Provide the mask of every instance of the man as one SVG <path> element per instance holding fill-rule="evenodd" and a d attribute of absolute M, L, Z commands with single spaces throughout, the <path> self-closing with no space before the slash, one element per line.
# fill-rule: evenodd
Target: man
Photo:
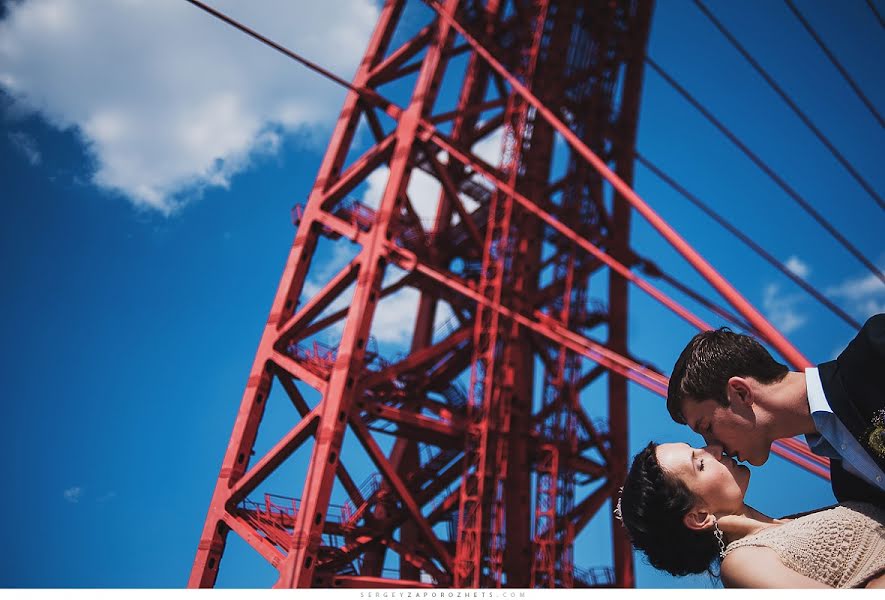
<path fill-rule="evenodd" d="M 667 406 L 671 416 L 676 422 L 688 425 L 709 443 L 722 444 L 727 455 L 760 467 L 768 459 L 772 442 L 776 439 L 804 435 L 813 452 L 830 459 L 832 491 L 839 501 L 858 500 L 885 505 L 885 313 L 870 318 L 837 359 L 800 372 L 793 372 L 778 362 L 753 338 L 731 332 L 726 328 L 700 333 L 691 340 L 676 361 L 669 384 Z"/>

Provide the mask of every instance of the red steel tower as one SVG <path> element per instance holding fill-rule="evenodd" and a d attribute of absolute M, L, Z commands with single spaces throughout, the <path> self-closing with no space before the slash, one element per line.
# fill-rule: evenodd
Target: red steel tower
<path fill-rule="evenodd" d="M 796 366 L 807 362 L 630 189 L 644 58 L 652 0 L 589 1 L 443 0 L 414 5 L 388 0 L 357 71 L 308 200 L 295 208 L 298 230 L 259 345 L 209 509 L 189 583 L 191 587 L 213 587 L 231 530 L 279 571 L 278 587 L 526 587 L 633 586 L 632 551 L 620 527 L 609 522 L 611 557 L 601 565 L 576 564 L 575 539 L 594 518 L 612 521 L 610 506 L 627 467 L 627 380 L 665 395 L 667 378 L 631 357 L 627 347 L 628 286 L 631 282 L 701 329 L 707 326 L 633 271 L 646 262 L 631 248 L 629 236 L 633 208 L 648 219 L 735 307 L 747 321 Z M 418 299 L 415 314 L 403 314 L 410 341 L 397 356 L 387 355 L 372 334 L 373 319 L 409 290 Z M 273 385 L 299 413 L 267 452 L 251 460 Z M 268 490 L 266 483 L 300 449 L 310 449 L 301 488 Z M 354 250 L 337 272 L 312 280 L 334 243 Z M 410 186 L 419 178 L 434 185 Z M 361 461 L 372 469 L 352 470 Z"/>

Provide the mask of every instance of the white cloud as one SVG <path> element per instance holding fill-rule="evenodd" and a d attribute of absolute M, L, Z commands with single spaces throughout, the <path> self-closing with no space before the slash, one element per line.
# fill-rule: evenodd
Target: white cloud
<path fill-rule="evenodd" d="M 831 351 L 829 360 L 835 360 L 845 349 L 854 337 L 854 333 L 850 337 L 846 338 L 844 342 L 837 346 Z"/>
<path fill-rule="evenodd" d="M 437 308 L 434 321 L 434 330 L 436 331 L 440 329 L 451 320 L 454 320 L 455 315 L 449 304 L 443 301 L 439 301 L 437 304 Z"/>
<path fill-rule="evenodd" d="M 78 503 L 83 493 L 83 489 L 79 486 L 74 486 L 63 491 L 63 496 L 65 500 L 71 503 Z"/>
<path fill-rule="evenodd" d="M 828 288 L 827 293 L 837 297 L 840 297 L 851 300 L 864 300 L 876 296 L 885 296 L 885 286 L 875 274 L 871 273 L 867 276 L 856 278 L 850 278 L 835 286 Z"/>
<path fill-rule="evenodd" d="M 354 257 L 358 249 L 343 240 L 339 240 L 332 246 L 330 250 L 322 254 L 318 252 L 314 254 L 313 260 L 302 290 L 302 296 L 305 303 L 317 295 L 329 281 L 343 269 Z M 349 305 L 352 297 L 353 285 L 351 285 L 335 298 L 328 307 L 319 314 L 315 320 L 319 320 L 337 312 Z M 335 345 L 343 332 L 344 318 L 331 325 L 320 333 L 320 337 L 324 343 Z"/>
<path fill-rule="evenodd" d="M 334 117 L 344 93 L 331 83 L 182 0 L 29 0 L 9 5 L 7 17 L 0 24 L 0 85 L 16 100 L 14 111 L 37 112 L 58 129 L 77 131 L 94 160 L 93 184 L 121 194 L 137 205 L 170 213 L 208 186 L 228 186 L 233 175 L 247 168 L 254 156 L 276 152 L 284 135 L 299 132 L 308 136 L 317 125 Z M 247 3 L 217 0 L 212 5 L 258 31 L 318 61 L 347 79 L 362 55 L 379 11 L 372 0 L 336 0 L 320 3 L 269 0 Z"/>
<path fill-rule="evenodd" d="M 378 209 L 380 205 L 382 196 L 386 185 L 389 174 L 389 168 L 385 165 L 375 170 L 366 177 L 365 182 L 367 187 L 362 197 L 361 202 L 374 210 Z"/>
<path fill-rule="evenodd" d="M 26 133 L 22 131 L 16 131 L 8 134 L 8 138 L 14 148 L 23 154 L 31 166 L 38 166 L 42 161 L 42 156 L 34 139 Z"/>
<path fill-rule="evenodd" d="M 102 504 L 107 503 L 115 499 L 117 495 L 115 491 L 111 490 L 96 499 L 96 502 Z"/>
<path fill-rule="evenodd" d="M 875 274 L 871 273 L 869 275 L 849 278 L 838 284 L 827 289 L 826 294 L 834 298 L 847 300 L 851 311 L 865 319 L 872 315 L 885 312 L 885 285 Z"/>
<path fill-rule="evenodd" d="M 810 266 L 794 255 L 789 257 L 785 264 L 786 268 L 799 277 L 805 279 L 811 272 Z"/>
<path fill-rule="evenodd" d="M 438 206 L 438 202 L 442 187 L 436 178 L 421 170 L 415 168 L 412 172 L 407 189 L 407 194 L 425 229 L 429 230 L 433 228 Z"/>
<path fill-rule="evenodd" d="M 787 334 L 801 327 L 807 321 L 807 316 L 797 311 L 797 305 L 804 298 L 800 295 L 783 295 L 778 284 L 773 283 L 766 286 L 763 291 L 763 305 L 766 315 L 773 325 L 780 330 L 783 334 Z"/>
<path fill-rule="evenodd" d="M 501 161 L 502 151 L 503 128 L 499 127 L 474 145 L 472 149 L 474 154 L 492 166 L 499 166 Z"/>
<path fill-rule="evenodd" d="M 407 190 L 407 194 L 415 211 L 421 220 L 426 231 L 432 228 L 436 214 L 441 185 L 436 178 L 417 168 L 411 171 Z M 389 176 L 389 167 L 381 166 L 370 174 L 366 179 L 367 187 L 360 201 L 373 209 L 378 210 Z"/>
<path fill-rule="evenodd" d="M 380 342 L 404 344 L 410 341 L 414 332 L 415 321 L 420 295 L 417 289 L 410 287 L 406 287 L 392 295 L 380 300 L 374 314 L 372 325 L 371 335 Z"/>

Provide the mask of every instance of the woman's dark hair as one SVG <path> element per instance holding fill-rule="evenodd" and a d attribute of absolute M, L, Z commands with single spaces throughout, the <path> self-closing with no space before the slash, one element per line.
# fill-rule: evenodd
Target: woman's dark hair
<path fill-rule="evenodd" d="M 655 442 L 651 442 L 635 456 L 624 486 L 621 501 L 621 512 L 623 523 L 634 547 L 646 554 L 651 566 L 677 576 L 707 572 L 714 577 L 719 576 L 711 570 L 711 564 L 719 560 L 719 545 L 712 531 L 693 531 L 683 523 L 683 518 L 695 504 L 696 498 L 680 479 L 664 471 L 657 459 Z"/>

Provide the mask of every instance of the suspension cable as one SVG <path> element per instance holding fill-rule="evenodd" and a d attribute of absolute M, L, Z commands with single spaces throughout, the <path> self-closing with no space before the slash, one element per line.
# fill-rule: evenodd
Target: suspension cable
<path fill-rule="evenodd" d="M 664 281 L 688 296 L 726 321 L 741 328 L 747 332 L 751 332 L 759 338 L 763 338 L 756 328 L 743 319 L 693 289 L 662 270 L 659 265 L 648 259 L 637 255 L 637 267 L 646 275 Z"/>
<path fill-rule="evenodd" d="M 792 0 L 785 0 L 786 4 L 815 41 L 833 65 L 839 72 L 858 97 L 871 113 L 877 121 L 881 127 L 885 128 L 885 121 L 870 101 L 847 71 L 830 50 L 810 24 L 801 13 Z"/>
<path fill-rule="evenodd" d="M 846 323 L 857 330 L 861 328 L 860 324 L 820 292 L 792 271 L 765 249 L 711 208 L 698 197 L 693 194 L 654 164 L 637 152 L 635 156 L 639 162 L 672 188 L 705 213 L 779 271 L 790 279 Z"/>
<path fill-rule="evenodd" d="M 795 190 L 769 166 L 754 153 L 746 145 L 682 86 L 665 71 L 650 57 L 646 55 L 645 62 L 702 114 L 706 119 L 718 129 L 763 171 L 846 249 L 885 284 L 885 276 L 879 268 L 845 237 L 826 219 L 816 210 Z"/>
<path fill-rule="evenodd" d="M 324 77 L 345 88 L 358 94 L 361 99 L 372 104 L 378 105 L 394 117 L 402 110 L 370 88 L 356 86 L 309 60 L 268 38 L 225 14 L 198 0 L 185 0 L 188 2 L 274 49 Z"/>
<path fill-rule="evenodd" d="M 750 54 L 700 0 L 692 0 L 716 27 L 763 78 L 776 93 L 780 96 L 807 127 L 843 166 L 861 186 L 875 201 L 881 209 L 885 210 L 885 201 L 835 147 L 829 140 L 813 123 L 810 119 Z"/>
<path fill-rule="evenodd" d="M 882 16 L 878 11 L 875 6 L 872 0 L 866 0 L 866 3 L 877 19 L 881 27 L 885 29 L 885 21 Z"/>

